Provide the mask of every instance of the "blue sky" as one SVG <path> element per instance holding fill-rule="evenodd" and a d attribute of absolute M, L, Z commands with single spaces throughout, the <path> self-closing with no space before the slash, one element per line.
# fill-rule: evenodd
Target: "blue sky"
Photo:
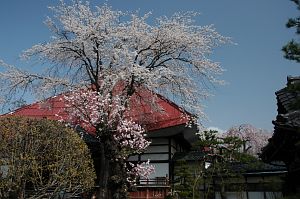
<path fill-rule="evenodd" d="M 171 14 L 178 11 L 196 11 L 202 14 L 196 18 L 196 24 L 201 25 L 214 24 L 217 30 L 225 36 L 230 36 L 237 45 L 226 45 L 216 49 L 211 57 L 215 61 L 220 62 L 226 72 L 220 77 L 228 83 L 224 86 L 217 86 L 211 90 L 214 96 L 205 102 L 205 111 L 210 120 L 203 124 L 207 127 L 213 126 L 225 130 L 232 126 L 245 123 L 249 123 L 257 127 L 272 130 L 273 128 L 271 121 L 276 118 L 276 101 L 274 92 L 285 86 L 287 75 L 300 75 L 300 68 L 299 64 L 284 59 L 280 49 L 286 42 L 295 36 L 294 30 L 285 29 L 285 24 L 289 17 L 299 16 L 299 12 L 291 1 L 287 0 L 194 0 L 108 0 L 107 3 L 116 9 L 125 10 L 135 10 L 139 9 L 141 13 L 151 11 L 154 17 Z M 26 67 L 30 65 L 19 61 L 18 56 L 21 52 L 35 44 L 48 41 L 51 35 L 43 22 L 47 16 L 52 16 L 47 6 L 56 4 L 58 0 L 3 0 L 0 4 L 0 58 L 8 63 Z M 91 5 L 101 4 L 106 1 L 98 0 L 91 0 Z"/>

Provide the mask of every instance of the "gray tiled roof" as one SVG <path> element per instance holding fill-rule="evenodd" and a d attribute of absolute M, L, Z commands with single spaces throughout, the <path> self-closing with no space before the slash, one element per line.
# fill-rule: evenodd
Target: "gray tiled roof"
<path fill-rule="evenodd" d="M 261 172 L 269 172 L 271 173 L 277 171 L 286 171 L 287 169 L 284 163 L 282 162 L 277 162 L 276 164 L 272 164 L 264 163 L 261 161 L 255 161 L 257 162 L 241 163 L 233 163 L 231 166 L 231 168 L 237 172 L 243 172 L 244 174 L 251 173 L 253 174 Z"/>
<path fill-rule="evenodd" d="M 275 121 L 273 121 L 274 127 L 274 132 L 273 137 L 269 139 L 269 143 L 264 147 L 260 156 L 264 161 L 268 162 L 276 160 L 287 161 L 291 161 L 294 157 L 294 153 L 288 153 L 288 151 L 295 151 L 295 144 L 299 141 L 297 136 L 300 132 L 300 76 L 294 77 L 287 77 L 287 86 L 284 88 L 276 92 L 278 109 L 278 114 Z"/>
<path fill-rule="evenodd" d="M 276 92 L 278 108 L 278 114 L 276 119 L 273 123 L 278 126 L 280 126 L 294 128 L 300 127 L 300 109 L 296 107 L 295 109 L 295 103 L 299 103 L 300 97 L 300 77 L 290 77 L 290 75 L 287 79 L 287 87 L 284 88 Z M 294 88 L 290 87 L 294 86 Z"/>
<path fill-rule="evenodd" d="M 300 76 L 298 77 L 290 77 L 290 75 L 287 79 L 287 87 L 284 88 L 280 90 L 275 93 L 277 97 L 278 110 L 278 114 L 285 114 L 291 111 L 295 110 L 296 109 L 292 106 L 296 103 L 296 101 L 300 99 L 300 89 L 291 89 L 291 86 L 298 84 L 298 88 L 300 84 Z"/>
<path fill-rule="evenodd" d="M 293 128 L 295 129 L 300 128 L 300 110 L 295 110 L 297 111 L 292 111 L 286 114 L 280 114 L 277 116 L 277 120 L 273 122 L 276 125 L 284 126 L 289 128 Z"/>

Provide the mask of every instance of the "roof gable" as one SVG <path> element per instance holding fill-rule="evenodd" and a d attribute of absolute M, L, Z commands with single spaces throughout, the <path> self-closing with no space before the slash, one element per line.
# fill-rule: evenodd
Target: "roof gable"
<path fill-rule="evenodd" d="M 175 104 L 162 96 L 149 91 L 144 90 L 139 92 L 131 98 L 131 103 L 132 105 L 127 113 L 128 117 L 132 118 L 136 122 L 144 126 L 147 131 L 151 131 L 185 124 L 189 121 L 187 115 L 191 115 Z M 16 110 L 4 115 L 14 115 L 30 117 L 39 118 L 46 118 L 54 120 L 68 119 L 68 116 L 66 112 L 64 112 L 65 105 L 64 100 L 64 94 L 59 95 L 51 97 L 43 101 L 32 103 L 34 104 L 27 105 L 17 109 Z M 154 99 L 153 103 L 158 104 L 163 110 L 155 110 L 155 108 L 147 103 L 147 99 Z M 152 95 L 156 95 L 155 99 Z"/>

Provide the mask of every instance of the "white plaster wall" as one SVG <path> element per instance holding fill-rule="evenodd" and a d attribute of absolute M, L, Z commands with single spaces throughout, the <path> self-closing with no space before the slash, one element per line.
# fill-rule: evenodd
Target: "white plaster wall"
<path fill-rule="evenodd" d="M 167 163 L 151 163 L 151 166 L 152 164 L 155 168 L 155 172 L 154 173 L 150 175 L 150 179 L 153 179 L 157 177 L 166 177 L 169 173 L 169 164 Z"/>
<path fill-rule="evenodd" d="M 145 154 L 141 155 L 141 160 L 143 161 L 147 161 L 149 159 L 150 161 L 161 160 L 168 160 L 168 154 Z"/>
<path fill-rule="evenodd" d="M 148 146 L 145 152 L 145 153 L 149 153 L 162 152 L 168 152 L 168 145 L 158 146 L 151 146 L 150 144 L 149 148 Z"/>
<path fill-rule="evenodd" d="M 280 192 L 265 192 L 266 197 L 264 197 L 264 192 L 248 192 L 248 199 L 277 199 L 282 198 L 282 193 Z M 226 194 L 226 198 L 229 199 L 247 199 L 247 195 L 246 192 L 228 192 L 224 194 Z M 216 195 L 215 199 L 221 199 L 220 193 L 216 193 Z"/>
<path fill-rule="evenodd" d="M 133 155 L 135 156 L 130 156 L 128 159 L 128 161 L 138 161 L 138 155 Z"/>

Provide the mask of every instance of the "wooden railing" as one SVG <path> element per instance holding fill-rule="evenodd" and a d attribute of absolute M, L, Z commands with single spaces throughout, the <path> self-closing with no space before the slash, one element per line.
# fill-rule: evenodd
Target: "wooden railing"
<path fill-rule="evenodd" d="M 137 186 L 154 186 L 167 187 L 171 184 L 169 184 L 169 179 L 166 177 L 157 177 L 153 179 L 141 179 L 137 182 Z"/>

